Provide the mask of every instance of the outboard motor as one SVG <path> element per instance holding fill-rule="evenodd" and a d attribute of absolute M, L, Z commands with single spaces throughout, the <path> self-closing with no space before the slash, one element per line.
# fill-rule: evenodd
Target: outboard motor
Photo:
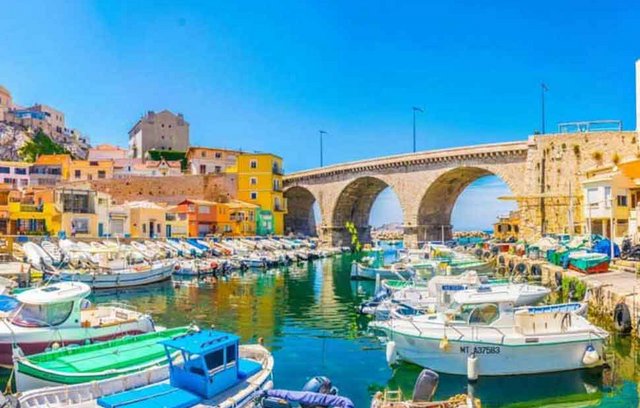
<path fill-rule="evenodd" d="M 338 389 L 332 385 L 331 379 L 323 376 L 317 376 L 312 378 L 306 383 L 302 389 L 302 391 L 318 393 L 322 394 L 337 395 L 338 393 Z M 299 405 L 303 408 L 321 408 L 303 404 Z"/>
<path fill-rule="evenodd" d="M 435 394 L 439 383 L 439 375 L 435 372 L 428 369 L 424 369 L 420 374 L 417 379 L 414 387 L 413 396 L 413 402 L 430 402 Z"/>

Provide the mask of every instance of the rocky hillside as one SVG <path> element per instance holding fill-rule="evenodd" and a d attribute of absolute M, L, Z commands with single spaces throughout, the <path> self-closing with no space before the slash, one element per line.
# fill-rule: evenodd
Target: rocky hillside
<path fill-rule="evenodd" d="M 33 130 L 17 125 L 0 122 L 0 160 L 18 161 L 25 159 L 19 155 L 20 149 L 32 141 L 36 134 Z M 52 141 L 64 150 L 69 152 L 73 157 L 82 159 L 86 158 L 90 146 L 86 143 L 70 137 L 66 137 L 61 140 L 54 140 Z"/>

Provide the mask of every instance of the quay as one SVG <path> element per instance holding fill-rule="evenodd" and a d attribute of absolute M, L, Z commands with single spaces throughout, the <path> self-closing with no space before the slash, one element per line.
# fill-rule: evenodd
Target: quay
<path fill-rule="evenodd" d="M 588 301 L 590 309 L 598 318 L 602 318 L 605 322 L 612 323 L 615 309 L 620 302 L 626 304 L 631 314 L 631 323 L 635 334 L 640 337 L 640 287 L 636 273 L 629 272 L 640 267 L 640 263 L 629 262 L 619 260 L 612 264 L 609 272 L 594 274 L 584 274 L 574 270 L 566 269 L 543 260 L 512 254 L 502 254 L 503 263 L 498 259 L 498 271 L 501 267 L 509 272 L 517 268 L 519 264 L 523 264 L 526 271 L 531 271 L 535 266 L 539 267 L 541 283 L 558 289 L 564 279 L 576 279 L 580 282 L 584 283 L 591 293 Z"/>

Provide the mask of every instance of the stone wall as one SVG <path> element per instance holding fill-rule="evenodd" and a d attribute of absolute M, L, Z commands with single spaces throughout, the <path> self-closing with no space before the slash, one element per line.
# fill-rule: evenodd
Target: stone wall
<path fill-rule="evenodd" d="M 161 203 L 175 204 L 187 198 L 192 198 L 216 201 L 224 201 L 237 197 L 236 186 L 236 176 L 231 174 L 212 174 L 210 175 L 189 175 L 158 177 L 133 177 L 126 179 L 93 180 L 81 184 L 85 185 L 89 184 L 95 190 L 109 193 L 116 204 L 131 201 L 148 200 Z M 80 183 L 67 183 L 69 187 Z"/>
<path fill-rule="evenodd" d="M 519 201 L 522 219 L 521 230 L 525 237 L 537 237 L 543 233 L 565 233 L 572 232 L 569 223 L 569 204 L 573 201 L 574 232 L 584 232 L 583 201 L 581 181 L 585 176 L 586 170 L 596 167 L 615 164 L 615 162 L 639 158 L 640 154 L 638 143 L 638 133 L 633 131 L 617 132 L 602 132 L 538 135 L 529 138 L 530 146 L 528 154 L 526 175 L 523 179 L 525 195 Z"/>

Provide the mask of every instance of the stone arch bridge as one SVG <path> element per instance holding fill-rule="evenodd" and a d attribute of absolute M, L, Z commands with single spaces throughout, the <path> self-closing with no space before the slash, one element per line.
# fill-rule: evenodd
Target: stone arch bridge
<path fill-rule="evenodd" d="M 317 231 L 322 241 L 336 245 L 347 245 L 351 241 L 344 225 L 348 220 L 355 223 L 362 243 L 370 239 L 369 215 L 374 200 L 382 190 L 389 187 L 395 192 L 401 205 L 406 246 L 414 246 L 418 241 L 447 239 L 452 235 L 451 214 L 457 198 L 468 185 L 482 176 L 496 175 L 507 184 L 518 203 L 521 219 L 521 234 L 528 238 L 547 232 L 568 232 L 567 228 L 579 231 L 581 221 L 580 184 L 581 175 L 585 169 L 604 164 L 615 155 L 634 154 L 638 150 L 636 132 L 594 132 L 587 133 L 532 136 L 526 141 L 490 144 L 397 155 L 333 165 L 290 174 L 285 177 L 284 186 L 288 212 L 285 217 L 285 230 L 313 235 Z M 569 204 L 574 206 L 574 226 L 564 227 Z M 319 226 L 315 226 L 312 207 L 317 200 L 322 218 Z M 566 199 L 572 190 L 577 199 Z"/>

